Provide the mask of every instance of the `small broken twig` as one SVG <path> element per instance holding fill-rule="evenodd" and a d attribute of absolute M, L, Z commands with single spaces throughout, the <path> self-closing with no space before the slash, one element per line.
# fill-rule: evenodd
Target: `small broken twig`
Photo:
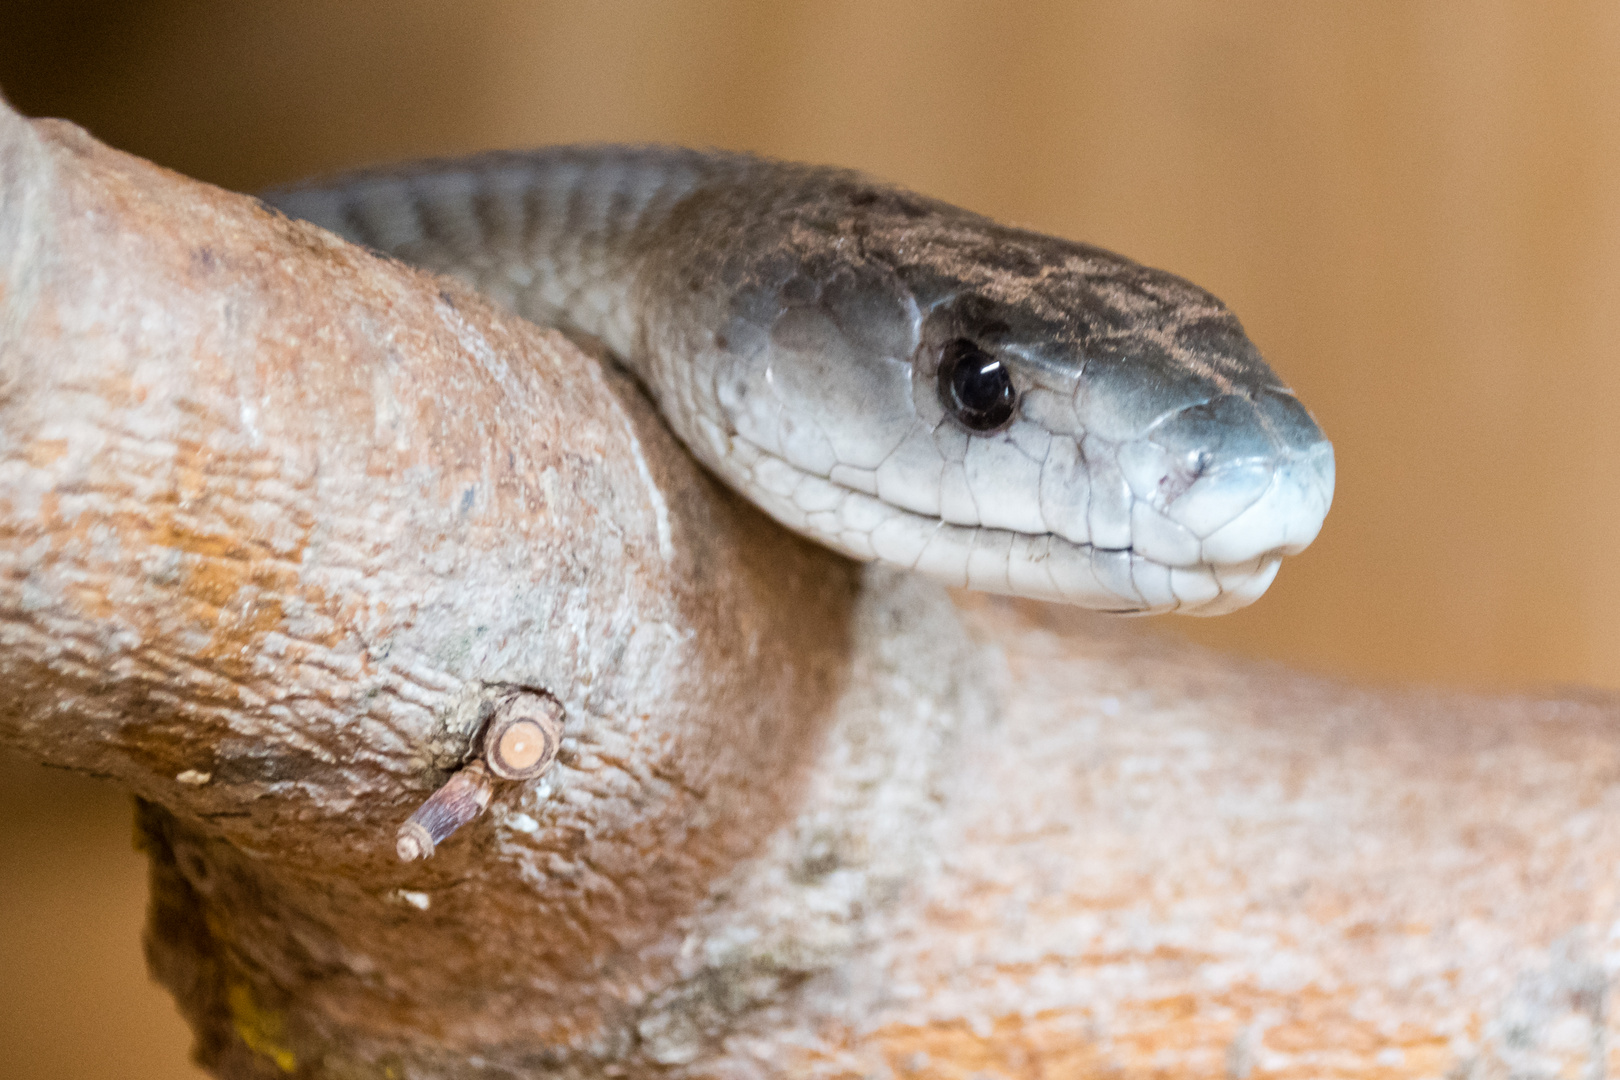
<path fill-rule="evenodd" d="M 513 694 L 499 702 L 482 735 L 482 756 L 473 759 L 430 796 L 399 829 L 396 847 L 400 859 L 407 862 L 431 857 L 437 845 L 486 809 L 493 795 L 492 776 L 506 781 L 527 781 L 542 775 L 553 763 L 558 755 L 565 713 L 561 704 L 549 693 L 525 690 Z"/>
<path fill-rule="evenodd" d="M 407 862 L 431 857 L 437 845 L 459 828 L 479 815 L 487 808 L 493 793 L 493 785 L 484 761 L 476 758 L 453 776 L 424 802 L 399 829 L 396 850 L 400 859 Z"/>

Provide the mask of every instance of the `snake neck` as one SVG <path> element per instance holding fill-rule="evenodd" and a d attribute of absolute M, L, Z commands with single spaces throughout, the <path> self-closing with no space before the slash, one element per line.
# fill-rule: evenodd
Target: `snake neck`
<path fill-rule="evenodd" d="M 742 155 L 712 154 L 673 147 L 556 147 L 534 152 L 503 152 L 344 175 L 265 193 L 265 201 L 288 214 L 418 267 L 457 278 L 500 305 L 541 324 L 596 337 L 645 380 L 643 334 L 635 292 L 637 275 L 648 248 L 647 238 L 663 229 L 675 208 L 695 190 L 738 179 L 761 163 Z"/>

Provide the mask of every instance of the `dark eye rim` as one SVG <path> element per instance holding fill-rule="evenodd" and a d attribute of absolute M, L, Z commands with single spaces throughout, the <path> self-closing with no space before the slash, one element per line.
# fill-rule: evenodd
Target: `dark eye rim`
<path fill-rule="evenodd" d="M 1003 360 L 970 338 L 956 337 L 942 345 L 937 379 L 941 402 L 947 414 L 964 427 L 977 434 L 991 434 L 1006 428 L 1016 415 L 1021 397 Z M 973 376 L 972 365 L 977 365 L 980 382 L 970 382 Z M 964 391 L 979 400 L 964 400 Z M 995 374 L 983 382 L 993 367 Z"/>

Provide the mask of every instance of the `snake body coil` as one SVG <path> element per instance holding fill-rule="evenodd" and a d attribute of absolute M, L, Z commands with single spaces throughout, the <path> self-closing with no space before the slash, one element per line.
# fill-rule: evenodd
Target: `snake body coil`
<path fill-rule="evenodd" d="M 1331 445 L 1218 299 L 1184 280 L 1093 247 L 1032 233 L 844 171 L 721 153 L 603 146 L 495 154 L 365 173 L 268 193 L 272 205 L 392 256 L 461 278 L 502 305 L 537 321 L 596 336 L 641 379 L 678 435 L 709 468 L 784 524 L 858 559 L 881 559 L 960 585 L 1117 611 L 1216 614 L 1252 603 L 1272 581 L 1282 555 L 1301 550 L 1316 536 L 1331 500 L 1335 467 Z"/>

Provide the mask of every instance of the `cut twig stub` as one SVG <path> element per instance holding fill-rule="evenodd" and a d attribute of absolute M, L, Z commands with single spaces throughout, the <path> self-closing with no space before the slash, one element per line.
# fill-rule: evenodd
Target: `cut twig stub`
<path fill-rule="evenodd" d="M 481 757 L 475 758 L 429 797 L 399 829 L 396 850 L 402 861 L 430 858 L 438 843 L 486 810 L 493 793 L 492 777 L 513 781 L 531 780 L 543 774 L 557 758 L 564 721 L 564 707 L 551 695 L 543 691 L 525 690 L 510 694 L 498 701 L 483 732 Z"/>
<path fill-rule="evenodd" d="M 461 826 L 475 818 L 487 808 L 492 795 L 492 782 L 483 760 L 475 759 L 454 775 L 428 798 L 399 829 L 396 850 L 400 859 L 407 862 L 431 857 L 437 845 Z"/>
<path fill-rule="evenodd" d="M 555 760 L 560 746 L 565 714 L 562 705 L 551 695 L 543 691 L 524 690 L 513 694 L 499 701 L 486 727 L 483 739 L 483 755 L 490 772 L 501 779 L 517 781 L 534 779 L 544 773 Z"/>

